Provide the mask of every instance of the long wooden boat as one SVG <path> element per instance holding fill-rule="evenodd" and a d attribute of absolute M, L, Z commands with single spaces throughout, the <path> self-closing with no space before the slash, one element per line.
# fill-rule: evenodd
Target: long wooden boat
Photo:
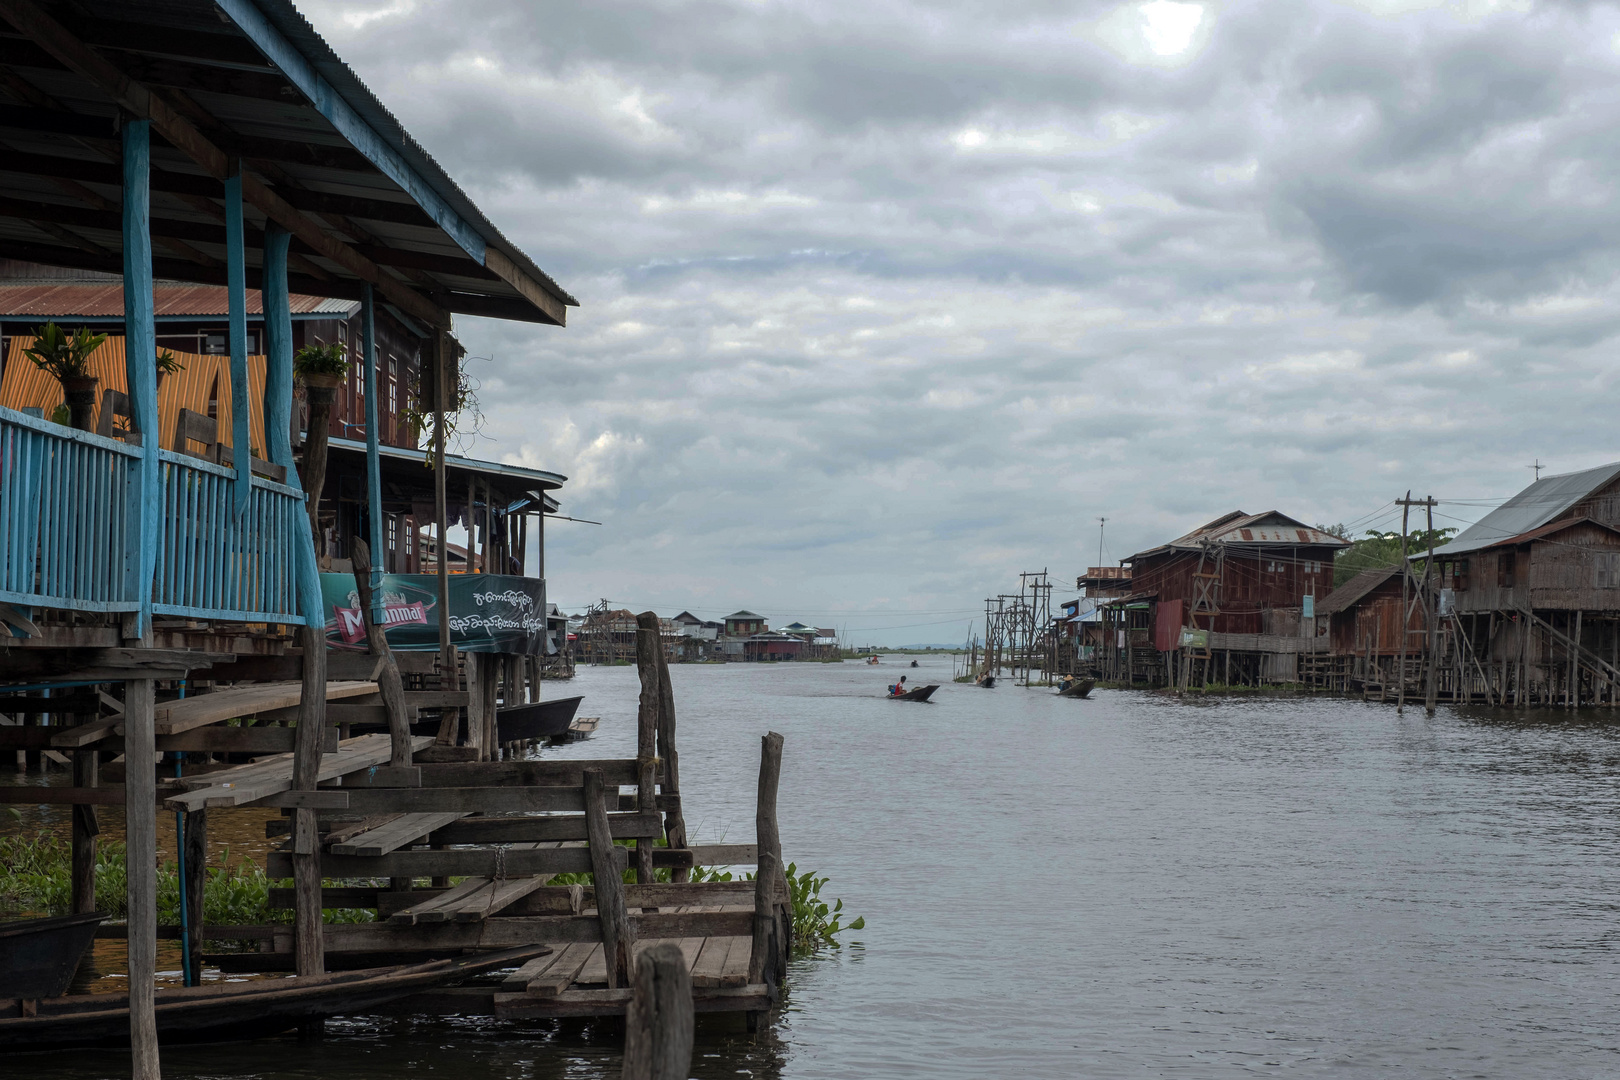
<path fill-rule="evenodd" d="M 903 694 L 888 694 L 890 700 L 916 701 L 923 702 L 928 701 L 933 693 L 939 688 L 938 684 L 932 684 L 913 689 Z"/>
<path fill-rule="evenodd" d="M 84 914 L 23 920 L 0 923 L 0 998 L 25 999 L 54 998 L 65 993 L 85 952 L 92 944 L 96 929 L 107 916 L 101 913 Z"/>
<path fill-rule="evenodd" d="M 1058 695 L 1073 698 L 1085 698 L 1095 686 L 1096 680 L 1092 678 L 1078 679 L 1059 689 Z"/>
<path fill-rule="evenodd" d="M 528 739 L 549 739 L 565 735 L 583 698 L 576 696 L 508 707 L 497 711 L 498 742 L 505 743 Z"/>
<path fill-rule="evenodd" d="M 155 1016 L 160 1043 L 223 1041 L 269 1036 L 295 1027 L 302 1021 L 339 1015 L 358 1015 L 421 990 L 459 983 L 478 974 L 516 966 L 550 951 L 550 946 L 532 945 L 498 952 L 474 954 L 422 964 L 368 969 L 343 973 L 291 977 L 184 988 L 159 988 L 156 992 Z M 121 995 L 77 995 L 44 999 L 36 1002 L 0 1001 L 0 1049 L 14 1052 L 129 1045 L 128 996 Z M 26 1006 L 38 1011 L 34 1015 L 20 1016 Z"/>

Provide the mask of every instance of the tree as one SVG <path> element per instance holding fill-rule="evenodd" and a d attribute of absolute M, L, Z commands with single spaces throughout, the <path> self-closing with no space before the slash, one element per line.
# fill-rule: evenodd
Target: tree
<path fill-rule="evenodd" d="M 1369 529 L 1361 539 L 1351 540 L 1348 529 L 1342 525 L 1326 526 L 1318 524 L 1317 529 L 1350 541 L 1350 546 L 1338 552 L 1334 565 L 1334 588 L 1339 587 L 1358 573 L 1369 569 L 1398 568 L 1401 560 L 1401 534 L 1395 531 L 1385 532 Z M 1426 553 L 1431 543 L 1431 531 L 1419 528 L 1407 532 L 1407 550 L 1409 555 Z M 1455 528 L 1432 529 L 1432 542 L 1435 547 L 1441 546 L 1459 531 Z M 1424 569 L 1424 559 L 1412 563 L 1413 574 L 1421 576 Z"/>

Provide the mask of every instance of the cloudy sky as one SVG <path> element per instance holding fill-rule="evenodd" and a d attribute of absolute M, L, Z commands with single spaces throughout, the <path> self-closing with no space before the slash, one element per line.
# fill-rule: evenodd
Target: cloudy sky
<path fill-rule="evenodd" d="M 1413 0 L 1187 3 L 603 0 L 590 4 L 503 0 L 303 0 L 310 19 L 501 228 L 582 301 L 565 330 L 461 318 L 457 331 L 479 364 L 487 436 L 471 452 L 566 473 L 565 512 L 606 525 L 555 524 L 547 550 L 551 597 L 572 609 L 603 596 L 627 605 L 719 615 L 744 605 L 782 623 L 798 618 L 889 641 L 960 640 L 984 596 L 1015 588 L 1018 570 L 1049 568 L 1061 582 L 1097 560 L 1100 516 L 1110 562 L 1232 509 L 1279 509 L 1309 522 L 1385 525 L 1405 489 L 1442 498 L 1443 524 L 1461 524 L 1529 481 L 1532 460 L 1563 472 L 1616 459 L 1614 334 L 1620 326 L 1620 9 L 1610 3 Z"/>

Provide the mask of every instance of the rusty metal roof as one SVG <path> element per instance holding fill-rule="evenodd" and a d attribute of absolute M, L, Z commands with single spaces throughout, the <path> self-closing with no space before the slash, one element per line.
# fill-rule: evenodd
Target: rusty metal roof
<path fill-rule="evenodd" d="M 1317 616 L 1337 614 L 1347 609 L 1373 591 L 1399 572 L 1399 568 L 1384 567 L 1364 570 L 1333 590 L 1326 596 L 1315 601 L 1314 610 Z"/>
<path fill-rule="evenodd" d="M 1275 510 L 1256 514 L 1235 511 L 1222 516 L 1166 544 L 1138 553 L 1122 561 L 1130 563 L 1142 558 L 1171 551 L 1198 551 L 1204 542 L 1209 542 L 1248 547 L 1286 547 L 1309 546 L 1348 547 L 1349 541 L 1312 527 Z"/>
<path fill-rule="evenodd" d="M 29 280 L 0 281 L 0 319 L 55 319 L 78 318 L 123 320 L 123 287 L 120 282 L 102 283 Z M 154 288 L 155 313 L 158 319 L 195 317 L 224 318 L 228 315 L 228 295 L 226 287 L 162 282 Z M 353 300 L 296 295 L 290 296 L 292 316 L 346 318 L 358 311 L 360 304 Z M 248 317 L 262 316 L 261 292 L 249 289 L 245 294 Z"/>

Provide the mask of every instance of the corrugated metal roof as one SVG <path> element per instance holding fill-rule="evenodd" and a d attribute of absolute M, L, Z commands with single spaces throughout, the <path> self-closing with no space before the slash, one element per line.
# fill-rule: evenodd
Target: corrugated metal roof
<path fill-rule="evenodd" d="M 1396 568 L 1377 568 L 1362 571 L 1332 591 L 1329 595 L 1316 601 L 1313 607 L 1317 616 L 1336 614 L 1347 609 L 1400 571 Z"/>
<path fill-rule="evenodd" d="M 1246 546 L 1315 546 L 1348 547 L 1349 541 L 1311 527 L 1278 511 L 1270 511 L 1251 515 L 1239 510 L 1218 518 L 1166 544 L 1133 555 L 1123 561 L 1129 563 L 1147 556 L 1173 550 L 1198 551 L 1204 541 Z"/>
<path fill-rule="evenodd" d="M 221 444 L 232 445 L 232 423 L 229 357 L 173 351 L 183 370 L 164 377 L 158 391 L 160 445 L 171 450 L 179 410 L 184 407 L 207 416 L 210 398 L 217 396 L 216 409 Z M 47 419 L 64 400 L 61 385 L 53 376 L 36 366 L 23 352 L 35 342 L 31 335 L 12 338 L 0 384 L 0 405 L 15 409 L 38 408 Z M 111 337 L 89 357 L 90 373 L 99 379 L 97 421 L 101 391 L 111 389 L 126 393 L 125 337 Z M 263 423 L 263 389 L 266 372 L 265 356 L 257 355 L 248 357 L 250 392 L 250 440 L 261 457 L 266 456 Z"/>
<path fill-rule="evenodd" d="M 23 279 L 0 282 L 0 318 L 123 318 L 123 284 L 56 281 L 30 281 Z M 181 317 L 227 317 L 229 309 L 226 287 L 171 283 L 154 286 L 155 315 L 158 319 Z M 361 308 L 357 301 L 297 295 L 289 297 L 292 315 L 325 315 L 346 319 Z M 262 315 L 262 299 L 259 290 L 246 290 L 246 307 L 249 317 Z"/>
<path fill-rule="evenodd" d="M 488 462 L 456 455 L 445 454 L 446 467 L 532 482 L 545 488 L 558 488 L 566 482 L 566 477 L 552 472 L 495 462 Z M 379 456 L 425 465 L 428 459 L 426 451 L 383 444 L 379 446 Z M 365 455 L 366 450 L 365 441 L 330 436 L 328 441 L 329 449 Z M 559 505 L 548 497 L 546 501 L 547 512 L 555 512 Z"/>
<path fill-rule="evenodd" d="M 1541 478 L 1464 530 L 1452 540 L 1436 549 L 1435 555 L 1458 554 L 1493 546 L 1541 527 L 1564 516 L 1578 503 L 1620 477 L 1620 461 L 1582 471 Z"/>

